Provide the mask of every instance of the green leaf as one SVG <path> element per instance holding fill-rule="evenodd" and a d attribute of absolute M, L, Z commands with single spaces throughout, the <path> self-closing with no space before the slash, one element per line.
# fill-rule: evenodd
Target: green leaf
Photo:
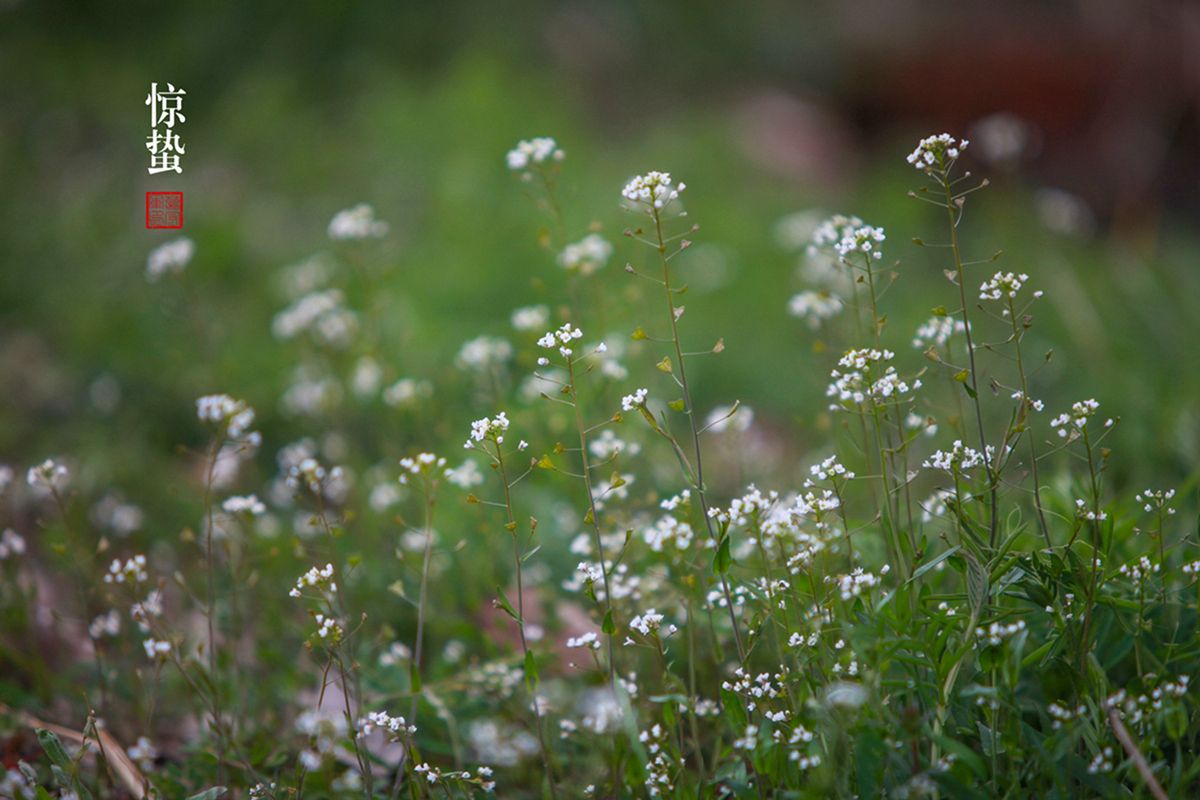
<path fill-rule="evenodd" d="M 977 559 L 968 551 L 964 551 L 964 556 L 968 566 L 967 575 L 967 581 L 968 597 L 971 610 L 972 620 L 977 620 L 988 597 L 989 591 L 989 582 L 987 572 Z"/>
<path fill-rule="evenodd" d="M 1055 645 L 1054 639 L 1046 642 L 1036 649 L 1023 657 L 1021 664 L 1022 669 L 1027 668 L 1040 661 Z"/>
<path fill-rule="evenodd" d="M 75 781 L 68 772 L 56 764 L 51 764 L 51 772 L 57 784 L 65 789 L 71 788 L 75 785 Z"/>
<path fill-rule="evenodd" d="M 506 597 L 501 588 L 497 585 L 496 589 L 497 595 L 497 602 L 502 609 L 513 619 L 519 622 L 522 622 L 516 611 Z"/>
<path fill-rule="evenodd" d="M 421 690 L 421 681 L 420 672 L 418 666 L 415 661 L 410 661 L 410 689 L 412 694 L 418 694 Z"/>
<path fill-rule="evenodd" d="M 748 721 L 747 713 L 744 707 L 744 701 L 737 695 L 730 691 L 722 689 L 721 693 L 724 715 L 733 729 L 737 731 L 744 731 Z"/>
<path fill-rule="evenodd" d="M 856 775 L 859 797 L 872 798 L 881 796 L 881 787 L 882 767 L 887 755 L 885 743 L 878 733 L 870 728 L 865 728 L 858 737 L 854 752 L 856 765 Z"/>
<path fill-rule="evenodd" d="M 966 765 L 975 776 L 981 780 L 986 778 L 987 771 L 983 761 L 976 752 L 966 745 L 956 740 L 943 736 L 933 736 L 934 740 L 939 746 L 943 750 L 954 755 L 958 761 Z"/>
<path fill-rule="evenodd" d="M 914 571 L 907 583 L 911 583 L 939 565 L 948 558 L 952 556 L 961 549 L 961 545 L 957 545 L 940 554 L 934 559 L 923 564 Z"/>
<path fill-rule="evenodd" d="M 539 680 L 536 662 L 532 651 L 526 651 L 524 661 L 524 670 L 527 685 L 531 687 L 536 686 Z"/>
<path fill-rule="evenodd" d="M 603 633 L 610 636 L 616 633 L 616 627 L 611 608 L 606 611 L 603 619 L 601 628 Z"/>
<path fill-rule="evenodd" d="M 57 735 L 48 730 L 39 728 L 35 731 L 39 742 L 46 753 L 52 764 L 69 773 L 74 773 L 74 765 Z"/>
<path fill-rule="evenodd" d="M 732 562 L 732 558 L 730 550 L 730 537 L 727 535 L 722 539 L 714 556 L 714 572 L 719 575 L 728 572 Z"/>

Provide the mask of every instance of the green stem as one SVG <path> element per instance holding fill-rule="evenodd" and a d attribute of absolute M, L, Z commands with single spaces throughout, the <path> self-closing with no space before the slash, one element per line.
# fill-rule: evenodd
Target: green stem
<path fill-rule="evenodd" d="M 678 365 L 680 386 L 683 394 L 684 410 L 689 424 L 693 446 L 695 466 L 695 486 L 703 518 L 710 538 L 719 548 L 720 542 L 711 522 L 703 474 L 703 463 L 697 422 L 686 373 L 684 356 L 679 336 L 674 295 L 670 282 L 670 272 L 659 210 L 653 209 L 653 215 L 657 240 L 657 250 L 662 267 L 664 288 L 667 302 L 674 349 Z M 746 652 L 742 639 L 730 588 L 724 572 L 719 572 L 718 576 L 729 614 L 740 662 L 744 665 L 746 661 Z"/>

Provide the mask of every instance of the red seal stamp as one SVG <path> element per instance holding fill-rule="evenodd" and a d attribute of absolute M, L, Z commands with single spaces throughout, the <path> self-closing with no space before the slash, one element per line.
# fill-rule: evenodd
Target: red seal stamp
<path fill-rule="evenodd" d="M 178 229 L 183 227 L 183 192 L 147 192 L 145 212 L 147 229 Z"/>

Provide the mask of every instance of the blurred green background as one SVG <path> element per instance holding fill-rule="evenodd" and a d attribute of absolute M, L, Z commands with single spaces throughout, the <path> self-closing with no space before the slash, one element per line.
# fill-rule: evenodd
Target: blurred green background
<path fill-rule="evenodd" d="M 491 3 L 458 1 L 435 4 L 9 2 L 0 5 L 0 462 L 23 466 L 52 454 L 72 458 L 84 488 L 117 487 L 158 521 L 193 522 L 195 509 L 178 501 L 195 486 L 180 450 L 203 442 L 192 404 L 199 394 L 226 390 L 258 407 L 268 452 L 297 436 L 341 430 L 361 465 L 389 460 L 419 447 L 456 448 L 469 420 L 494 409 L 452 363 L 461 343 L 483 333 L 510 336 L 509 315 L 517 305 L 563 303 L 567 279 L 538 241 L 539 216 L 502 160 L 517 139 L 550 134 L 568 151 L 562 181 L 568 228 L 581 233 L 595 223 L 618 249 L 595 281 L 616 307 L 613 329 L 625 332 L 657 311 L 620 268 L 642 254 L 619 234 L 629 222 L 617 204 L 622 183 L 634 173 L 663 168 L 689 184 L 686 206 L 701 229 L 690 261 L 687 336 L 700 349 L 723 335 L 727 351 L 694 367 L 701 409 L 738 398 L 753 407 L 764 430 L 784 433 L 799 458 L 826 436 L 819 419 L 829 360 L 816 335 L 786 313 L 801 254 L 779 246 L 777 221 L 806 208 L 855 213 L 888 230 L 887 257 L 903 276 L 887 299 L 890 339 L 911 365 L 921 362 L 906 342 L 932 306 L 953 301 L 939 251 L 915 247 L 910 238 L 943 239 L 943 217 L 905 195 L 919 180 L 903 159 L 918 137 L 944 129 L 976 139 L 971 167 L 994 184 L 972 200 L 963 236 L 979 259 L 1004 249 L 1004 268 L 1029 272 L 1046 294 L 1029 347 L 1056 355 L 1034 382 L 1050 411 L 1091 395 L 1124 421 L 1113 441 L 1117 480 L 1174 485 L 1200 461 L 1200 279 L 1195 219 L 1200 206 L 1198 10 L 1190 3 L 1015 3 L 1002 16 L 987 3 Z M 285 414 L 278 402 L 305 347 L 271 337 L 271 317 L 286 305 L 278 270 L 321 252 L 333 253 L 349 303 L 377 325 L 373 351 L 389 382 L 405 376 L 434 381 L 436 399 L 424 413 L 397 412 L 347 392 L 341 406 L 318 420 Z M 186 233 L 198 246 L 187 272 L 153 285 L 144 278 L 146 255 L 173 234 L 143 229 L 143 193 L 168 189 L 186 192 Z M 183 176 L 147 176 L 145 95 L 152 80 L 186 88 Z M 333 213 L 367 201 L 392 228 L 383 241 L 334 246 L 324 232 Z M 1016 152 L 981 146 L 998 113 L 1020 134 Z M 644 357 L 630 380 L 654 373 Z"/>

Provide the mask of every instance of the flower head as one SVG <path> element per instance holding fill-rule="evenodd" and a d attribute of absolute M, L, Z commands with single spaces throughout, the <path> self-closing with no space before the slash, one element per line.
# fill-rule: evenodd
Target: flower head
<path fill-rule="evenodd" d="M 687 186 L 681 182 L 673 185 L 670 173 L 664 172 L 652 171 L 642 175 L 637 176 L 629 181 L 622 191 L 623 197 L 637 209 L 648 213 L 655 214 L 677 199 Z"/>
<path fill-rule="evenodd" d="M 237 400 L 226 394 L 216 394 L 201 397 L 196 400 L 197 416 L 200 421 L 224 426 L 224 432 L 227 438 L 236 441 L 244 438 L 258 440 L 258 433 L 248 431 L 255 419 L 255 410 L 244 401 Z"/>
<path fill-rule="evenodd" d="M 948 133 L 923 138 L 907 158 L 907 162 L 919 170 L 928 174 L 932 174 L 936 171 L 946 172 L 969 143 L 968 139 L 957 140 Z"/>
<path fill-rule="evenodd" d="M 1015 274 L 1011 272 L 1005 273 L 997 271 L 994 276 L 981 284 L 980 289 L 980 299 L 1000 300 L 1004 298 L 1011 299 L 1015 297 L 1024 284 L 1030 277 L 1026 274 Z"/>
<path fill-rule="evenodd" d="M 574 349 L 570 346 L 573 341 L 582 338 L 583 332 L 578 328 L 573 326 L 568 321 L 555 331 L 546 332 L 537 342 L 538 346 L 548 350 L 557 348 L 563 357 L 568 359 L 573 355 Z"/>
<path fill-rule="evenodd" d="M 411 476 L 419 476 L 433 474 L 447 474 L 446 468 L 447 460 L 443 457 L 439 457 L 432 453 L 422 452 L 413 457 L 405 457 L 400 459 L 401 472 L 398 481 L 402 484 L 407 484 Z"/>
<path fill-rule="evenodd" d="M 856 227 L 848 226 L 843 229 L 841 238 L 833 245 L 836 252 L 844 259 L 848 259 L 852 254 L 862 252 L 868 259 L 877 260 L 882 258 L 881 244 L 886 238 L 884 230 L 878 227 L 867 225 Z"/>
<path fill-rule="evenodd" d="M 511 424 L 505 412 L 501 412 L 492 418 L 485 417 L 472 422 L 470 435 L 464 446 L 465 449 L 473 449 L 477 444 L 490 440 L 498 444 L 504 443 L 504 434 Z"/>
<path fill-rule="evenodd" d="M 592 233 L 578 241 L 567 245 L 559 255 L 557 260 L 562 268 L 571 271 L 576 271 L 583 275 L 589 275 L 604 266 L 612 255 L 613 247 L 608 241 L 598 234 Z"/>
<path fill-rule="evenodd" d="M 623 411 L 631 411 L 638 407 L 644 406 L 648 393 L 648 389 L 644 388 L 639 388 L 632 394 L 623 396 L 621 403 Z"/>
<path fill-rule="evenodd" d="M 1057 429 L 1059 438 L 1074 439 L 1087 424 L 1089 418 L 1098 411 L 1099 403 L 1094 399 L 1074 402 L 1070 411 L 1060 414 L 1050 422 L 1051 427 Z"/>
<path fill-rule="evenodd" d="M 823 321 L 835 316 L 843 310 L 844 304 L 839 297 L 827 291 L 816 291 L 808 290 L 794 295 L 789 302 L 789 312 L 792 316 L 805 320 L 810 328 L 814 330 L 818 329 Z"/>
<path fill-rule="evenodd" d="M 339 211 L 329 223 L 327 233 L 332 240 L 360 240 L 370 238 L 378 238 L 387 234 L 388 224 L 375 218 L 373 207 L 368 204 L 360 204 L 352 208 Z"/>
<path fill-rule="evenodd" d="M 922 466 L 928 469 L 939 469 L 953 474 L 962 473 L 981 465 L 986 465 L 991 459 L 994 452 L 992 446 L 988 445 L 985 454 L 963 444 L 961 440 L 955 440 L 952 447 L 949 451 L 938 450 L 923 462 Z"/>
<path fill-rule="evenodd" d="M 47 459 L 41 463 L 30 468 L 27 472 L 27 483 L 31 488 L 48 490 L 59 490 L 66 486 L 69 476 L 68 468 L 52 459 Z"/>
<path fill-rule="evenodd" d="M 170 273 L 181 273 L 191 261 L 195 251 L 195 246 L 192 240 L 186 237 L 181 237 L 159 246 L 150 253 L 147 260 L 146 279 L 151 283 L 156 282 L 164 276 Z"/>
<path fill-rule="evenodd" d="M 556 140 L 550 137 L 537 137 L 529 140 L 522 140 L 511 150 L 506 154 L 506 162 L 508 169 L 517 172 L 523 172 L 547 162 L 561 162 L 565 157 L 565 153 L 557 144 Z"/>

